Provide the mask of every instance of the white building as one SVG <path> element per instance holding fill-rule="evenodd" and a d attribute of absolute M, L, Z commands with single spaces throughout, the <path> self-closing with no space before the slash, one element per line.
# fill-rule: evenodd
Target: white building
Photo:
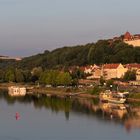
<path fill-rule="evenodd" d="M 23 87 L 12 86 L 8 88 L 8 94 L 11 96 L 25 96 L 26 94 L 26 89 L 27 88 Z"/>

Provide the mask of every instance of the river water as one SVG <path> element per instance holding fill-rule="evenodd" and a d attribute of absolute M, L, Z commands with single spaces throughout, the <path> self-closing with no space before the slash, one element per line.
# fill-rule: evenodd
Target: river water
<path fill-rule="evenodd" d="M 140 140 L 140 106 L 137 102 L 137 104 L 118 105 L 106 103 L 99 103 L 98 100 L 76 99 L 62 99 L 46 97 L 42 96 L 38 97 L 39 96 L 34 96 L 16 97 L 11 97 L 5 92 L 0 91 L 0 140 Z"/>

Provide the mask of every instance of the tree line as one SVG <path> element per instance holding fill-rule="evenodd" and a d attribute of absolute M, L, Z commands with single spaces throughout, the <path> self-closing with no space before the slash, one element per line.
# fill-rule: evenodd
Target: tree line
<path fill-rule="evenodd" d="M 0 81 L 1 83 L 6 82 L 24 83 L 30 83 L 46 85 L 50 85 L 54 87 L 59 86 L 77 86 L 78 84 L 78 79 L 86 77 L 85 76 L 85 75 L 80 69 L 76 69 L 71 73 L 67 70 L 63 71 L 55 70 L 42 69 L 42 67 L 36 67 L 31 70 L 25 70 L 12 67 L 10 67 L 5 70 L 7 71 L 2 71 L 4 70 L 0 69 Z"/>
<path fill-rule="evenodd" d="M 20 61 L 8 60 L 0 60 L 0 81 L 3 82 L 39 82 L 43 84 L 50 84 L 54 86 L 61 85 L 77 85 L 78 81 L 77 79 L 84 78 L 85 74 L 81 71 L 79 69 L 75 69 L 73 73 L 69 73 L 69 67 L 74 66 L 83 66 L 93 64 L 98 64 L 98 65 L 106 63 L 120 63 L 124 64 L 129 63 L 140 63 L 140 47 L 134 47 L 123 42 L 121 40 L 119 41 L 110 42 L 109 40 L 100 40 L 96 43 L 90 43 L 85 45 L 81 45 L 70 47 L 65 47 L 56 49 L 52 51 L 50 51 L 46 50 L 44 53 L 24 58 Z M 126 79 L 134 79 L 134 73 L 127 73 L 125 80 Z"/>
<path fill-rule="evenodd" d="M 92 64 L 96 64 L 113 63 L 120 63 L 124 64 L 129 63 L 140 63 L 140 47 L 134 47 L 125 43 L 121 41 L 115 41 L 111 43 L 107 40 L 100 40 L 96 43 L 90 43 L 85 45 L 81 45 L 72 47 L 65 47 L 56 49 L 50 52 L 51 51 L 45 51 L 44 53 L 25 58 L 21 61 L 17 63 L 16 62 L 16 67 L 22 68 L 23 69 L 28 68 L 26 69 L 31 69 L 35 67 L 39 67 L 50 69 L 60 69 L 65 66 L 66 67 L 77 65 L 80 66 Z"/>

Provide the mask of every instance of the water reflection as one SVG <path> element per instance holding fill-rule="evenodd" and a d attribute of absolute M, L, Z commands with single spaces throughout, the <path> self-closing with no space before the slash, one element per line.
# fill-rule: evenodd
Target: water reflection
<path fill-rule="evenodd" d="M 0 95 L 0 100 L 5 100 L 9 106 L 13 105 L 17 102 L 23 104 L 33 104 L 35 109 L 43 109 L 41 108 L 51 109 L 52 111 L 53 112 L 58 113 L 56 112 L 62 111 L 66 114 L 65 115 L 66 120 L 69 120 L 70 114 L 72 112 L 76 113 L 80 115 L 85 115 L 93 117 L 97 117 L 96 118 L 101 120 L 102 121 L 111 121 L 115 123 L 119 124 L 125 127 L 128 133 L 129 132 L 134 128 L 140 128 L 140 108 L 139 104 L 124 104 L 126 105 L 121 104 L 103 103 L 99 102 L 99 100 L 97 99 L 92 99 L 74 98 L 70 99 L 68 98 L 64 99 L 53 97 L 47 97 L 43 95 L 38 96 L 37 94 L 31 95 L 27 95 L 23 97 L 12 97 L 8 95 L 6 91 L 2 91 Z"/>

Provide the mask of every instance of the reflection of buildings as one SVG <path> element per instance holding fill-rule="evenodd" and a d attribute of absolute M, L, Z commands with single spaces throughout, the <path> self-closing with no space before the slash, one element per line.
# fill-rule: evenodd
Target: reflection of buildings
<path fill-rule="evenodd" d="M 132 127 L 133 128 L 140 128 L 140 118 L 134 118 L 132 119 L 133 118 L 129 119 L 126 121 L 125 122 L 125 128 L 130 131 Z"/>
<path fill-rule="evenodd" d="M 140 117 L 140 107 L 133 107 L 131 110 L 132 113 L 136 115 L 134 116 Z"/>
<path fill-rule="evenodd" d="M 126 120 L 124 124 L 127 131 L 130 132 L 131 129 L 134 128 L 140 128 L 140 118 L 129 118 L 131 119 Z"/>
<path fill-rule="evenodd" d="M 85 106 L 83 107 L 93 111 L 94 112 L 98 111 L 100 109 L 99 105 L 95 105 L 93 101 L 94 100 L 82 99 L 78 99 L 78 103 L 79 101 L 80 105 Z"/>
<path fill-rule="evenodd" d="M 90 110 L 94 112 L 95 113 L 99 111 L 101 111 L 101 113 L 104 117 L 108 117 L 107 118 L 111 116 L 115 118 L 122 119 L 126 116 L 124 115 L 127 115 L 128 111 L 127 113 L 127 109 L 124 104 L 120 104 L 106 103 L 100 103 L 96 105 L 95 105 L 93 101 L 84 99 L 80 99 L 79 102 L 81 105 Z"/>
<path fill-rule="evenodd" d="M 140 128 L 140 107 L 134 107 L 136 108 L 131 108 L 131 110 L 130 110 L 132 115 L 131 118 L 127 119 L 124 124 L 125 124 L 125 127 L 128 132 L 133 128 Z"/>
<path fill-rule="evenodd" d="M 128 113 L 126 108 L 124 104 L 119 104 L 105 103 L 101 103 L 100 106 L 104 113 L 109 114 L 107 115 L 111 115 L 111 117 L 120 118 L 121 119 Z"/>

